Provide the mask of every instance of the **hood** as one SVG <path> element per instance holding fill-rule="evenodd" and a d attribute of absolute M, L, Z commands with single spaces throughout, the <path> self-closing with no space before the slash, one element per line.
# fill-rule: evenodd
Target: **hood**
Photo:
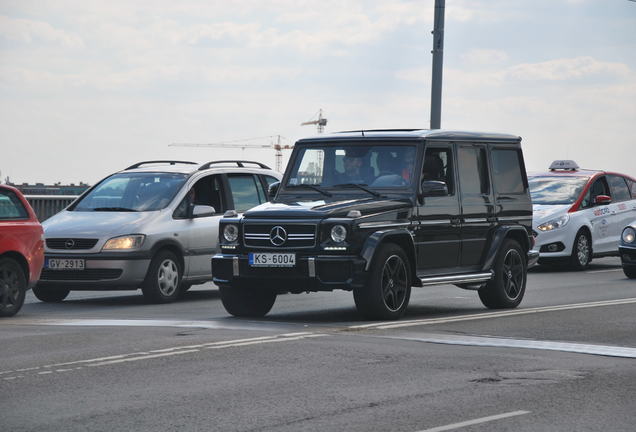
<path fill-rule="evenodd" d="M 129 234 L 141 233 L 147 222 L 160 213 L 159 211 L 145 212 L 102 212 L 80 211 L 68 211 L 64 210 L 43 222 L 42 225 L 44 229 L 45 236 L 49 238 L 62 237 L 96 238 L 111 237 Z"/>
<path fill-rule="evenodd" d="M 349 210 L 359 210 L 362 215 L 367 215 L 405 208 L 406 210 L 412 208 L 413 204 L 408 198 L 398 199 L 366 197 L 361 197 L 354 199 L 338 199 L 338 197 L 330 197 L 327 202 L 323 200 L 311 201 L 297 201 L 284 203 L 280 202 L 273 203 L 271 202 L 260 205 L 244 213 L 244 218 L 307 218 L 320 219 L 330 217 L 346 217 Z"/>
<path fill-rule="evenodd" d="M 547 205 L 543 204 L 534 204 L 533 207 L 533 223 L 535 226 L 547 221 L 555 218 L 567 212 L 571 206 L 570 204 Z"/>

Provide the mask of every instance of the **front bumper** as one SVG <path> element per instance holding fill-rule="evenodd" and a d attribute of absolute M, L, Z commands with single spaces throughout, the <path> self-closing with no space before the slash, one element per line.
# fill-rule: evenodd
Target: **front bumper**
<path fill-rule="evenodd" d="M 530 268 L 536 265 L 537 265 L 540 255 L 539 251 L 534 249 L 528 251 L 527 256 L 527 268 Z"/>
<path fill-rule="evenodd" d="M 543 232 L 534 227 L 534 232 L 538 234 L 535 237 L 535 250 L 540 252 L 540 258 L 559 258 L 571 256 L 574 242 L 574 237 L 577 231 L 571 231 L 567 225 L 565 227 L 551 231 Z M 551 252 L 548 248 L 552 245 L 557 249 Z"/>
<path fill-rule="evenodd" d="M 619 252 L 621 260 L 623 267 L 632 267 L 636 268 L 636 246 L 632 247 L 630 246 L 619 245 Z"/>
<path fill-rule="evenodd" d="M 93 254 L 63 254 L 45 253 L 45 263 L 51 258 L 85 259 L 85 270 L 54 270 L 43 268 L 37 287 L 62 287 L 74 290 L 122 290 L 137 289 L 145 278 L 150 262 L 150 257 L 144 254 L 103 253 Z"/>
<path fill-rule="evenodd" d="M 212 259 L 212 271 L 214 284 L 233 284 L 250 285 L 274 290 L 280 293 L 290 292 L 295 293 L 310 291 L 331 291 L 335 289 L 351 290 L 365 285 L 367 274 L 364 269 L 367 261 L 357 256 L 345 256 L 297 255 L 295 267 L 254 267 L 249 265 L 247 254 L 220 254 L 215 255 Z"/>

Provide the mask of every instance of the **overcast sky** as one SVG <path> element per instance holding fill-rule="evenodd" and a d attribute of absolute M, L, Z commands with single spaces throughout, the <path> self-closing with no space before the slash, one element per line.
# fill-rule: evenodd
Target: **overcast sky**
<path fill-rule="evenodd" d="M 15 182 L 93 182 L 138 160 L 172 158 L 201 161 L 230 158 L 253 158 L 274 166 L 274 153 L 270 150 L 168 148 L 169 143 L 230 141 L 281 134 L 287 144 L 316 132 L 313 126 L 299 126 L 323 109 L 328 121 L 327 130 L 429 127 L 433 0 L 406 1 L 340 0 L 142 1 L 0 0 L 0 173 Z M 442 128 L 504 132 L 522 135 L 528 170 L 545 169 L 553 159 L 575 159 L 582 167 L 614 170 L 636 176 L 636 2 L 625 0 L 446 0 Z M 250 142 L 268 144 L 269 138 Z"/>

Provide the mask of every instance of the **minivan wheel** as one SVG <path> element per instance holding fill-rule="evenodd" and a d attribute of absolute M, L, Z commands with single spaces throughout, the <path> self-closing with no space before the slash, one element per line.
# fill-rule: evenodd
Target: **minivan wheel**
<path fill-rule="evenodd" d="M 18 262 L 11 258 L 2 258 L 0 261 L 0 317 L 9 317 L 15 315 L 21 308 L 24 302 L 27 284 L 25 275 L 23 270 Z"/>
<path fill-rule="evenodd" d="M 182 271 L 178 260 L 175 254 L 169 251 L 165 250 L 156 254 L 152 260 L 149 269 L 142 287 L 142 291 L 145 298 L 154 303 L 167 303 L 175 301 L 179 294 L 179 287 L 182 276 Z"/>
<path fill-rule="evenodd" d="M 591 260 L 592 255 L 591 240 L 588 234 L 584 231 L 579 231 L 575 238 L 570 259 L 570 266 L 575 270 L 581 271 L 588 267 Z"/>
<path fill-rule="evenodd" d="M 368 319 L 380 319 L 390 320 L 399 319 L 405 312 L 409 302 L 411 290 L 411 276 L 409 262 L 403 250 L 395 244 L 388 243 L 380 246 L 372 263 L 371 270 L 369 274 L 368 283 L 364 286 L 354 288 L 354 300 L 359 313 Z"/>
<path fill-rule="evenodd" d="M 232 285 L 219 285 L 219 289 L 222 303 L 227 312 L 236 317 L 263 317 L 271 310 L 276 300 L 277 294 L 273 291 L 261 288 L 250 288 L 237 284 Z"/>
<path fill-rule="evenodd" d="M 36 298 L 43 302 L 50 303 L 58 303 L 63 301 L 70 293 L 70 289 L 54 287 L 42 287 L 37 285 L 33 288 L 33 292 Z"/>
<path fill-rule="evenodd" d="M 623 266 L 623 270 L 625 275 L 629 278 L 632 279 L 636 279 L 636 267 L 631 267 Z"/>
<path fill-rule="evenodd" d="M 494 267 L 494 276 L 478 293 L 483 305 L 491 309 L 514 308 L 518 306 L 522 300 L 525 292 L 527 273 L 527 262 L 524 256 L 524 251 L 521 247 L 518 242 L 512 239 L 506 239 L 503 244 L 497 257 Z"/>

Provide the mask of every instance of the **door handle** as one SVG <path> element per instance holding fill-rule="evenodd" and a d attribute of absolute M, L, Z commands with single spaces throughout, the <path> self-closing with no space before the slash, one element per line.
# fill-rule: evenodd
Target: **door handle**
<path fill-rule="evenodd" d="M 461 224 L 461 219 L 459 218 L 451 218 L 450 221 L 451 225 L 456 226 Z"/>

